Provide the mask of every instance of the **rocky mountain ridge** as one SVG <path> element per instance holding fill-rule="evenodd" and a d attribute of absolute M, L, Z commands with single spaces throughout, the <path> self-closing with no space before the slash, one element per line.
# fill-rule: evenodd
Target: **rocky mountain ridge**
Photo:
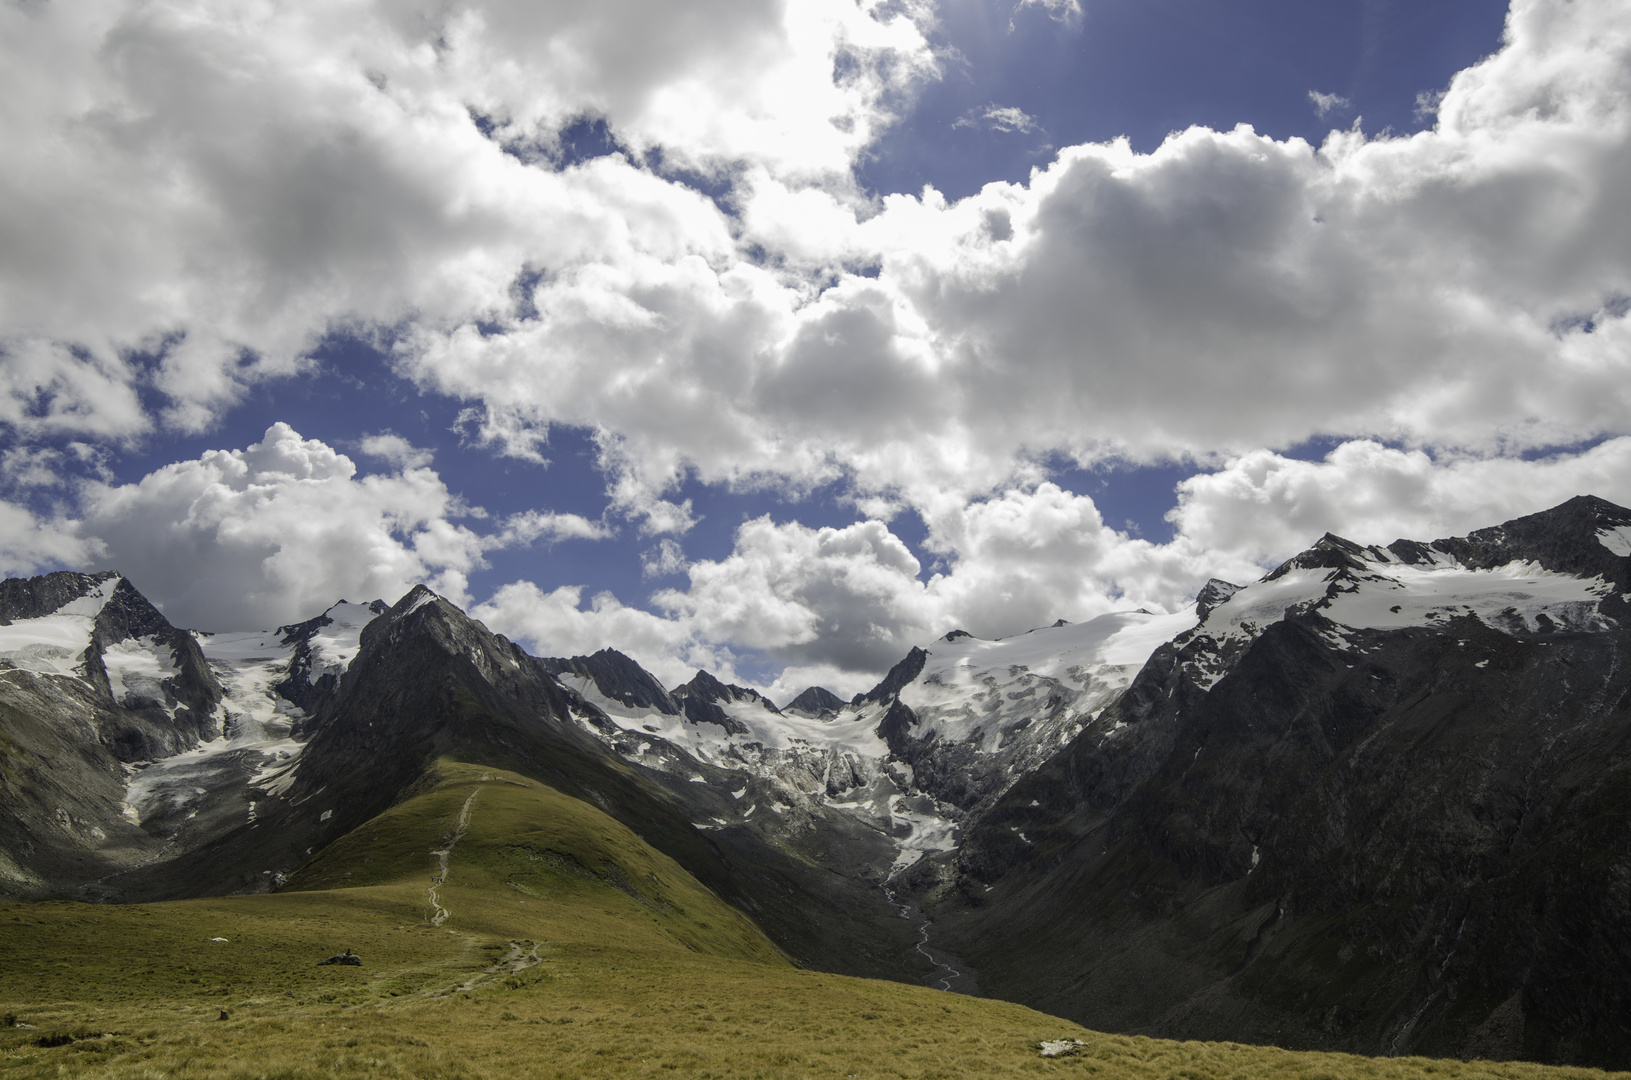
<path fill-rule="evenodd" d="M 986 989 L 1104 1028 L 1384 1053 L 1412 1052 L 1605 1064 L 1631 1061 L 1631 928 L 1624 916 L 1631 893 L 1631 637 L 1623 620 L 1631 566 L 1631 510 L 1584 498 L 1465 538 L 1364 547 L 1330 535 L 1261 579 L 1216 603 L 1194 627 L 1157 649 L 1124 695 L 1056 757 L 1024 777 L 972 829 L 959 853 L 957 882 L 932 906 L 943 940 L 979 964 Z M 1035 932 L 1069 921 L 1070 935 Z"/>
<path fill-rule="evenodd" d="M 118 575 L 56 574 L 0 587 L 0 893 L 119 901 L 272 888 L 316 852 L 409 795 L 444 757 L 531 774 L 612 814 L 756 921 L 805 965 L 940 984 L 953 961 L 991 992 L 1110 1029 L 1382 1052 L 1419 1050 L 1603 1063 L 1630 1046 L 1620 1005 L 1631 1001 L 1623 912 L 1631 861 L 1622 823 L 1630 818 L 1631 669 L 1622 670 L 1631 575 L 1631 511 L 1587 497 L 1465 537 L 1367 547 L 1330 535 L 1246 587 L 1212 580 L 1185 612 L 1122 612 L 988 642 L 959 631 L 909 653 L 876 687 L 848 702 L 813 687 L 783 707 L 704 672 L 670 689 L 615 649 L 572 658 L 536 659 L 421 586 L 392 605 L 338 603 L 312 620 L 263 633 L 197 634 L 175 628 Z"/>

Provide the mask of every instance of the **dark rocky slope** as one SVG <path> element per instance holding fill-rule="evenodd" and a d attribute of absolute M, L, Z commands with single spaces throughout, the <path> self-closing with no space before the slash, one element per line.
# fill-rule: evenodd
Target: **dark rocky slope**
<path fill-rule="evenodd" d="M 811 718 L 828 719 L 836 717 L 846 704 L 841 698 L 821 686 L 810 686 L 800 693 L 782 711 Z"/>
<path fill-rule="evenodd" d="M 570 658 L 545 658 L 540 661 L 550 673 L 558 677 L 562 675 L 579 675 L 591 680 L 602 693 L 626 706 L 645 708 L 667 715 L 680 715 L 682 708 L 660 683 L 628 656 L 608 648 L 589 656 L 577 656 Z"/>
<path fill-rule="evenodd" d="M 1255 591 L 1222 597 L 1202 625 L 1157 651 L 1123 698 L 1054 760 L 1018 782 L 971 832 L 961 852 L 962 889 L 938 906 L 942 940 L 978 964 L 985 989 L 1105 1029 L 1391 1054 L 1405 1052 L 1625 1066 L 1631 1059 L 1631 643 L 1624 619 L 1631 564 L 1596 535 L 1631 524 L 1631 512 L 1598 500 L 1577 498 L 1559 508 L 1457 539 L 1368 550 L 1331 536 L 1264 579 L 1278 588 L 1295 574 L 1326 589 L 1263 626 L 1230 630 L 1224 614 Z M 1474 569 L 1526 562 L 1549 571 L 1602 578 L 1594 611 L 1554 603 L 1549 612 L 1443 610 L 1413 626 L 1354 628 L 1343 606 L 1418 568 L 1450 562 Z"/>

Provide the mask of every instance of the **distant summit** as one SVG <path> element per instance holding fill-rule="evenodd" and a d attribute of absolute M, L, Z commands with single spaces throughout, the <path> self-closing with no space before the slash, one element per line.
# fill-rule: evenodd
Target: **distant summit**
<path fill-rule="evenodd" d="M 786 713 L 817 719 L 829 719 L 837 715 L 847 703 L 821 686 L 811 686 L 794 698 L 782 711 Z"/>

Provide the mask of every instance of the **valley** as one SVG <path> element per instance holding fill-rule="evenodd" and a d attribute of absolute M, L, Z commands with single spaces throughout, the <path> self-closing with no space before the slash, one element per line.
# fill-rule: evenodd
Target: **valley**
<path fill-rule="evenodd" d="M 693 1075 L 1018 1075 L 1057 1069 L 1132 1075 L 1414 1075 L 1411 1054 L 1483 1061 L 1463 1075 L 1519 1076 L 1539 1064 L 1613 1068 L 1631 1063 L 1631 832 L 1630 510 L 1584 497 L 1465 537 L 1365 547 L 1330 535 L 1253 583 L 1210 582 L 1185 610 L 1117 612 L 990 642 L 956 631 L 912 650 L 872 689 L 846 702 L 815 686 L 783 706 L 704 672 L 670 689 L 620 652 L 534 657 L 421 585 L 394 603 L 341 601 L 308 621 L 263 632 L 197 633 L 175 627 L 119 575 L 59 573 L 0 586 L 0 942 L 21 959 L 0 977 L 0 1005 L 34 1027 L 0 1033 L 20 1076 L 74 1062 L 187 1075 L 186 1038 L 205 1038 L 239 1055 L 292 1054 L 282 1076 L 316 1068 L 284 1022 L 356 1015 L 368 1049 L 324 1059 L 385 1062 L 408 1075 L 478 1075 L 516 1024 L 550 1023 L 537 1075 L 639 1075 L 646 1066 Z M 389 1041 L 449 1011 L 462 1014 L 425 1047 Z M 49 1025 L 127 1032 L 33 1047 Z M 314 965 L 345 947 L 366 957 L 364 968 Z M 1066 1057 L 1041 1059 L 1039 1042 L 1083 1039 Z M 765 1000 L 785 1000 L 767 1032 L 753 1018 Z M 685 1000 L 716 1019 L 681 1024 Z"/>
<path fill-rule="evenodd" d="M 114 1077 L 624 1077 L 629 1076 L 918 1078 L 1101 1075 L 1132 1077 L 1441 1077 L 1486 1080 L 1587 1080 L 1605 1073 L 1530 1065 L 1366 1058 L 1100 1034 L 1013 1004 L 900 984 L 798 970 L 739 913 L 721 904 L 672 862 L 594 808 L 520 776 L 443 760 L 432 788 L 336 843 L 278 893 L 127 905 L 0 903 L 0 931 L 8 956 L 0 982 L 0 1075 Z M 441 880 L 447 919 L 435 925 L 424 895 L 432 880 Z M 465 809 L 464 835 L 443 866 L 430 850 L 458 833 Z M 317 963 L 343 947 L 363 958 L 358 967 Z M 1042 1058 L 1042 1042 L 1070 1044 L 1068 1056 Z"/>

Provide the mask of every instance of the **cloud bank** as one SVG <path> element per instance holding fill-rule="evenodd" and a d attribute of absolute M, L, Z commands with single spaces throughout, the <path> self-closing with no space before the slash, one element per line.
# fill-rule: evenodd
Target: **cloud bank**
<path fill-rule="evenodd" d="M 839 1 L 716 0 L 692 5 L 365 2 L 305 9 L 104 1 L 0 6 L 0 422 L 11 440 L 0 548 L 10 569 L 97 558 L 119 565 L 191 621 L 228 625 L 306 616 L 341 592 L 385 595 L 420 578 L 464 601 L 469 574 L 495 546 L 602 538 L 628 518 L 663 585 L 647 609 L 518 580 L 480 605 L 495 626 L 558 652 L 620 642 L 638 653 L 730 663 L 749 654 L 850 680 L 953 624 L 990 634 L 1131 605 L 1175 606 L 1209 574 L 1244 576 L 1331 528 L 1364 539 L 1445 535 L 1589 490 L 1624 502 L 1631 416 L 1631 25 L 1613 0 L 1515 0 L 1501 51 L 1457 76 L 1435 104 L 1436 126 L 1407 138 L 1334 130 L 1321 145 L 1191 127 L 1145 155 L 1123 142 L 1069 147 L 1022 184 L 995 183 L 956 203 L 933 191 L 873 198 L 855 186 L 853 166 L 938 72 L 926 5 Z M 423 451 L 386 432 L 358 445 L 391 471 L 359 477 L 349 457 L 289 429 L 116 486 L 63 447 L 120 448 L 159 432 L 207 431 L 253 386 L 310 370 L 316 345 L 336 333 L 374 341 L 421 390 L 458 399 L 495 453 L 539 457 L 553 424 L 594 431 L 611 515 L 599 523 L 541 508 L 503 523 L 468 518 Z M 677 544 L 695 521 L 685 482 L 798 492 L 840 483 L 864 519 L 840 530 L 767 520 L 745 523 L 728 558 L 686 562 Z M 1050 460 L 1086 466 L 1180 460 L 1205 469 L 1175 492 L 1173 542 L 1156 546 L 1107 528 L 1091 499 L 1048 483 Z M 888 523 L 908 507 L 928 528 L 924 567 Z M 618 152 L 581 160 L 569 135 L 598 122 Z M 60 506 L 22 499 L 28 476 L 68 480 Z M 1285 451 L 1316 437 L 1337 447 L 1323 461 L 1294 461 Z"/>

